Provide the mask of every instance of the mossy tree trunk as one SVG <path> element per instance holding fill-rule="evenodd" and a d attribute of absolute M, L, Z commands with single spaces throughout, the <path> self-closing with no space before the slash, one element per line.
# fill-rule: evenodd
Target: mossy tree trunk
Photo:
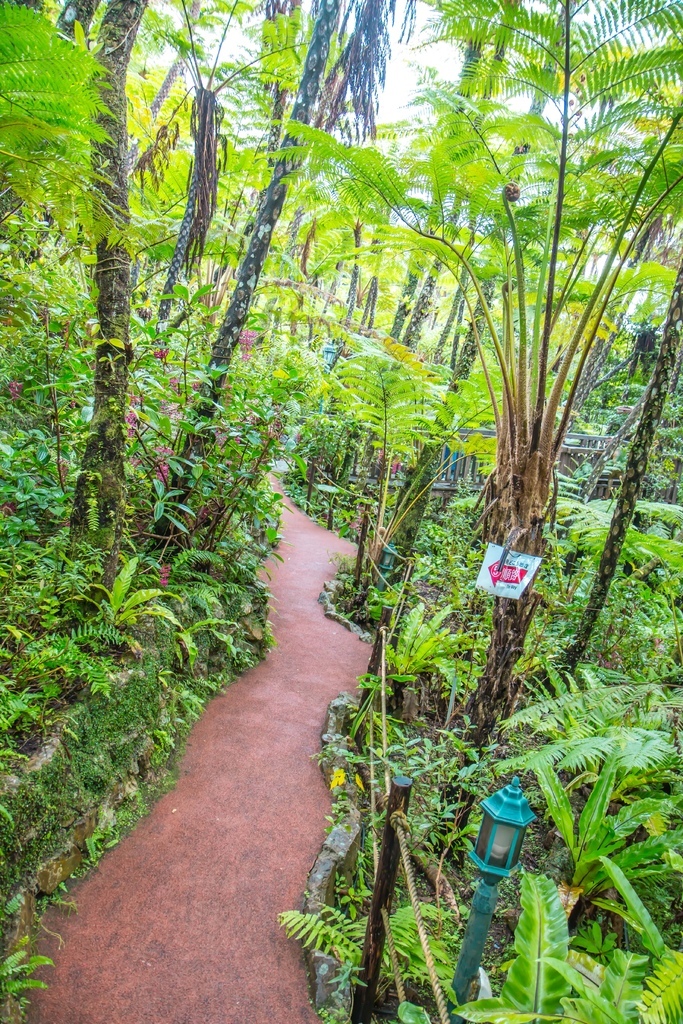
<path fill-rule="evenodd" d="M 59 31 L 71 38 L 74 38 L 74 25 L 76 21 L 80 23 L 87 38 L 93 18 L 99 6 L 101 0 L 67 0 L 59 15 L 56 25 Z M 30 4 L 40 9 L 42 4 Z"/>
<path fill-rule="evenodd" d="M 340 0 L 322 0 L 307 53 L 304 70 L 292 112 L 293 127 L 286 135 L 282 148 L 286 153 L 276 161 L 265 198 L 259 209 L 247 251 L 238 271 L 236 284 L 229 306 L 214 343 L 210 360 L 210 369 L 220 371 L 213 383 L 214 399 L 223 385 L 225 375 L 248 315 L 252 300 L 267 258 L 274 231 L 282 211 L 287 192 L 289 175 L 299 166 L 300 159 L 286 154 L 297 144 L 296 122 L 309 123 L 320 92 L 320 87 L 338 17 Z"/>
<path fill-rule="evenodd" d="M 457 332 L 462 322 L 464 311 L 464 298 L 462 294 L 462 289 L 458 286 L 455 293 L 447 318 L 442 331 L 439 337 L 434 357 L 434 362 L 438 363 L 442 362 L 444 350 L 453 329 Z"/>
<path fill-rule="evenodd" d="M 405 332 L 403 343 L 412 351 L 416 350 L 426 321 L 431 310 L 435 288 L 441 266 L 436 260 L 424 281 Z"/>
<path fill-rule="evenodd" d="M 126 76 L 131 51 L 146 5 L 146 0 L 111 0 L 100 29 L 98 58 L 106 70 L 105 100 L 108 110 L 100 117 L 109 139 L 95 148 L 95 166 L 102 179 L 101 188 L 108 211 L 115 225 L 109 236 L 98 242 L 95 276 L 100 337 L 95 350 L 94 391 L 94 410 L 76 488 L 71 519 L 71 538 L 73 547 L 88 545 L 99 549 L 103 556 L 103 583 L 110 587 L 115 577 L 126 508 L 125 449 L 126 439 L 125 416 L 128 399 L 128 365 L 131 353 L 129 338 L 130 316 L 130 257 L 121 237 L 128 223 L 127 132 Z"/>
<path fill-rule="evenodd" d="M 405 322 L 411 309 L 413 300 L 418 284 L 418 275 L 412 271 L 409 271 L 402 292 L 401 298 L 398 305 L 390 333 L 390 335 L 394 340 L 398 341 Z"/>
<path fill-rule="evenodd" d="M 358 251 L 362 242 L 362 227 L 361 223 L 357 221 L 354 226 L 354 241 L 355 251 L 354 260 L 347 299 L 346 312 L 343 323 L 346 328 L 350 327 L 357 303 L 360 278 L 360 266 L 358 260 Z"/>
<path fill-rule="evenodd" d="M 605 605 L 609 591 L 617 570 L 627 532 L 630 527 L 643 480 L 647 471 L 649 457 L 657 428 L 660 422 L 671 379 L 675 369 L 677 355 L 681 347 L 683 328 L 683 266 L 682 262 L 675 282 L 663 331 L 662 340 L 646 393 L 642 411 L 630 448 L 623 479 L 615 504 L 612 520 L 591 592 L 573 642 L 566 652 L 564 664 L 572 671 L 583 657 L 600 613 Z"/>

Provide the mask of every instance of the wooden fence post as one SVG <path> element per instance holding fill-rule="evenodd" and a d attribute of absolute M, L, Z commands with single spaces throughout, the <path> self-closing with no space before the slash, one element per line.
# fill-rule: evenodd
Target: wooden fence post
<path fill-rule="evenodd" d="M 307 494 L 306 499 L 306 508 L 307 512 L 310 512 L 311 501 L 316 471 L 316 459 L 312 458 L 309 465 Z"/>
<path fill-rule="evenodd" d="M 383 606 L 379 622 L 377 627 L 377 631 L 367 670 L 369 674 L 378 675 L 381 663 L 382 641 L 382 629 L 388 626 L 391 616 L 393 610 L 391 606 Z"/>
<path fill-rule="evenodd" d="M 351 1020 L 353 1024 L 370 1024 L 379 981 L 385 937 L 385 929 L 382 914 L 383 909 L 390 915 L 393 895 L 400 858 L 400 848 L 398 838 L 390 820 L 396 811 L 407 812 L 412 784 L 411 778 L 400 776 L 392 780 L 388 799 L 384 829 L 370 912 L 368 919 L 359 975 L 359 983 L 355 989 Z"/>
<path fill-rule="evenodd" d="M 357 553 L 354 576 L 355 585 L 358 586 L 361 578 L 365 553 L 365 548 L 369 524 L 369 514 L 366 508 L 362 507 L 362 516 L 358 542 Z"/>

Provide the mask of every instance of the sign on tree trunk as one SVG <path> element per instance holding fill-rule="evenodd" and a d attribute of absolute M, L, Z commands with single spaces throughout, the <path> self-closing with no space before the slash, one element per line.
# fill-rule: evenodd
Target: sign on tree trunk
<path fill-rule="evenodd" d="M 541 557 L 525 554 L 511 550 L 506 551 L 501 545 L 489 543 L 476 583 L 478 587 L 495 596 L 518 600 L 532 581 L 542 561 Z"/>

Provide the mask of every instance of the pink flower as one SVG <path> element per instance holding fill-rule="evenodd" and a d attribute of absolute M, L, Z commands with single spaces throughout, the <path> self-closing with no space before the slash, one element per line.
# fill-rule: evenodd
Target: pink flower
<path fill-rule="evenodd" d="M 395 474 L 399 472 L 402 466 L 402 464 L 399 460 L 395 460 L 392 464 L 391 469 L 391 474 Z"/>
<path fill-rule="evenodd" d="M 170 564 L 161 564 L 159 571 L 159 586 L 164 587 L 168 586 L 169 579 L 171 571 L 171 567 Z"/>
<path fill-rule="evenodd" d="M 166 486 L 168 482 L 169 466 L 167 462 L 163 462 L 158 465 L 156 472 L 156 478 L 161 481 Z"/>
<path fill-rule="evenodd" d="M 251 356 L 251 352 L 259 334 L 255 331 L 246 329 L 241 332 L 239 339 L 239 343 L 241 350 L 241 356 L 244 361 L 248 361 Z"/>
<path fill-rule="evenodd" d="M 180 383 L 179 378 L 173 377 L 169 379 L 169 384 L 176 394 L 180 394 Z"/>
<path fill-rule="evenodd" d="M 192 391 L 196 391 L 200 390 L 201 386 L 201 382 L 197 381 L 196 381 L 192 383 Z"/>
<path fill-rule="evenodd" d="M 23 387 L 23 383 L 16 380 L 9 381 L 8 387 L 10 395 L 12 401 L 16 401 L 22 393 Z"/>
<path fill-rule="evenodd" d="M 165 363 L 169 355 L 169 348 L 159 348 L 154 350 L 153 355 L 154 358 Z"/>

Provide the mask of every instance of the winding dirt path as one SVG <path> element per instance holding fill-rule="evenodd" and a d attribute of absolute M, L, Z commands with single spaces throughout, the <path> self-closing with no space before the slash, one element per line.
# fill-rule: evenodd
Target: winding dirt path
<path fill-rule="evenodd" d="M 71 888 L 79 912 L 67 918 L 56 908 L 47 913 L 46 926 L 65 940 L 61 950 L 53 937 L 42 943 L 41 951 L 53 957 L 56 967 L 45 974 L 50 989 L 33 994 L 29 1024 L 315 1024 L 318 1020 L 308 1002 L 304 967 L 296 944 L 287 940 L 276 919 L 280 911 L 299 906 L 307 875 L 323 839 L 330 798 L 315 760 L 326 705 L 341 690 L 350 688 L 367 665 L 369 648 L 340 626 L 325 618 L 316 600 L 325 579 L 331 576 L 330 554 L 353 549 L 290 507 L 284 514 L 281 562 L 274 565 L 271 586 L 274 596 L 271 618 L 278 644 L 261 663 L 213 700 L 189 737 L 177 786 L 158 802 L 127 839 L 104 856 L 97 869 Z"/>

